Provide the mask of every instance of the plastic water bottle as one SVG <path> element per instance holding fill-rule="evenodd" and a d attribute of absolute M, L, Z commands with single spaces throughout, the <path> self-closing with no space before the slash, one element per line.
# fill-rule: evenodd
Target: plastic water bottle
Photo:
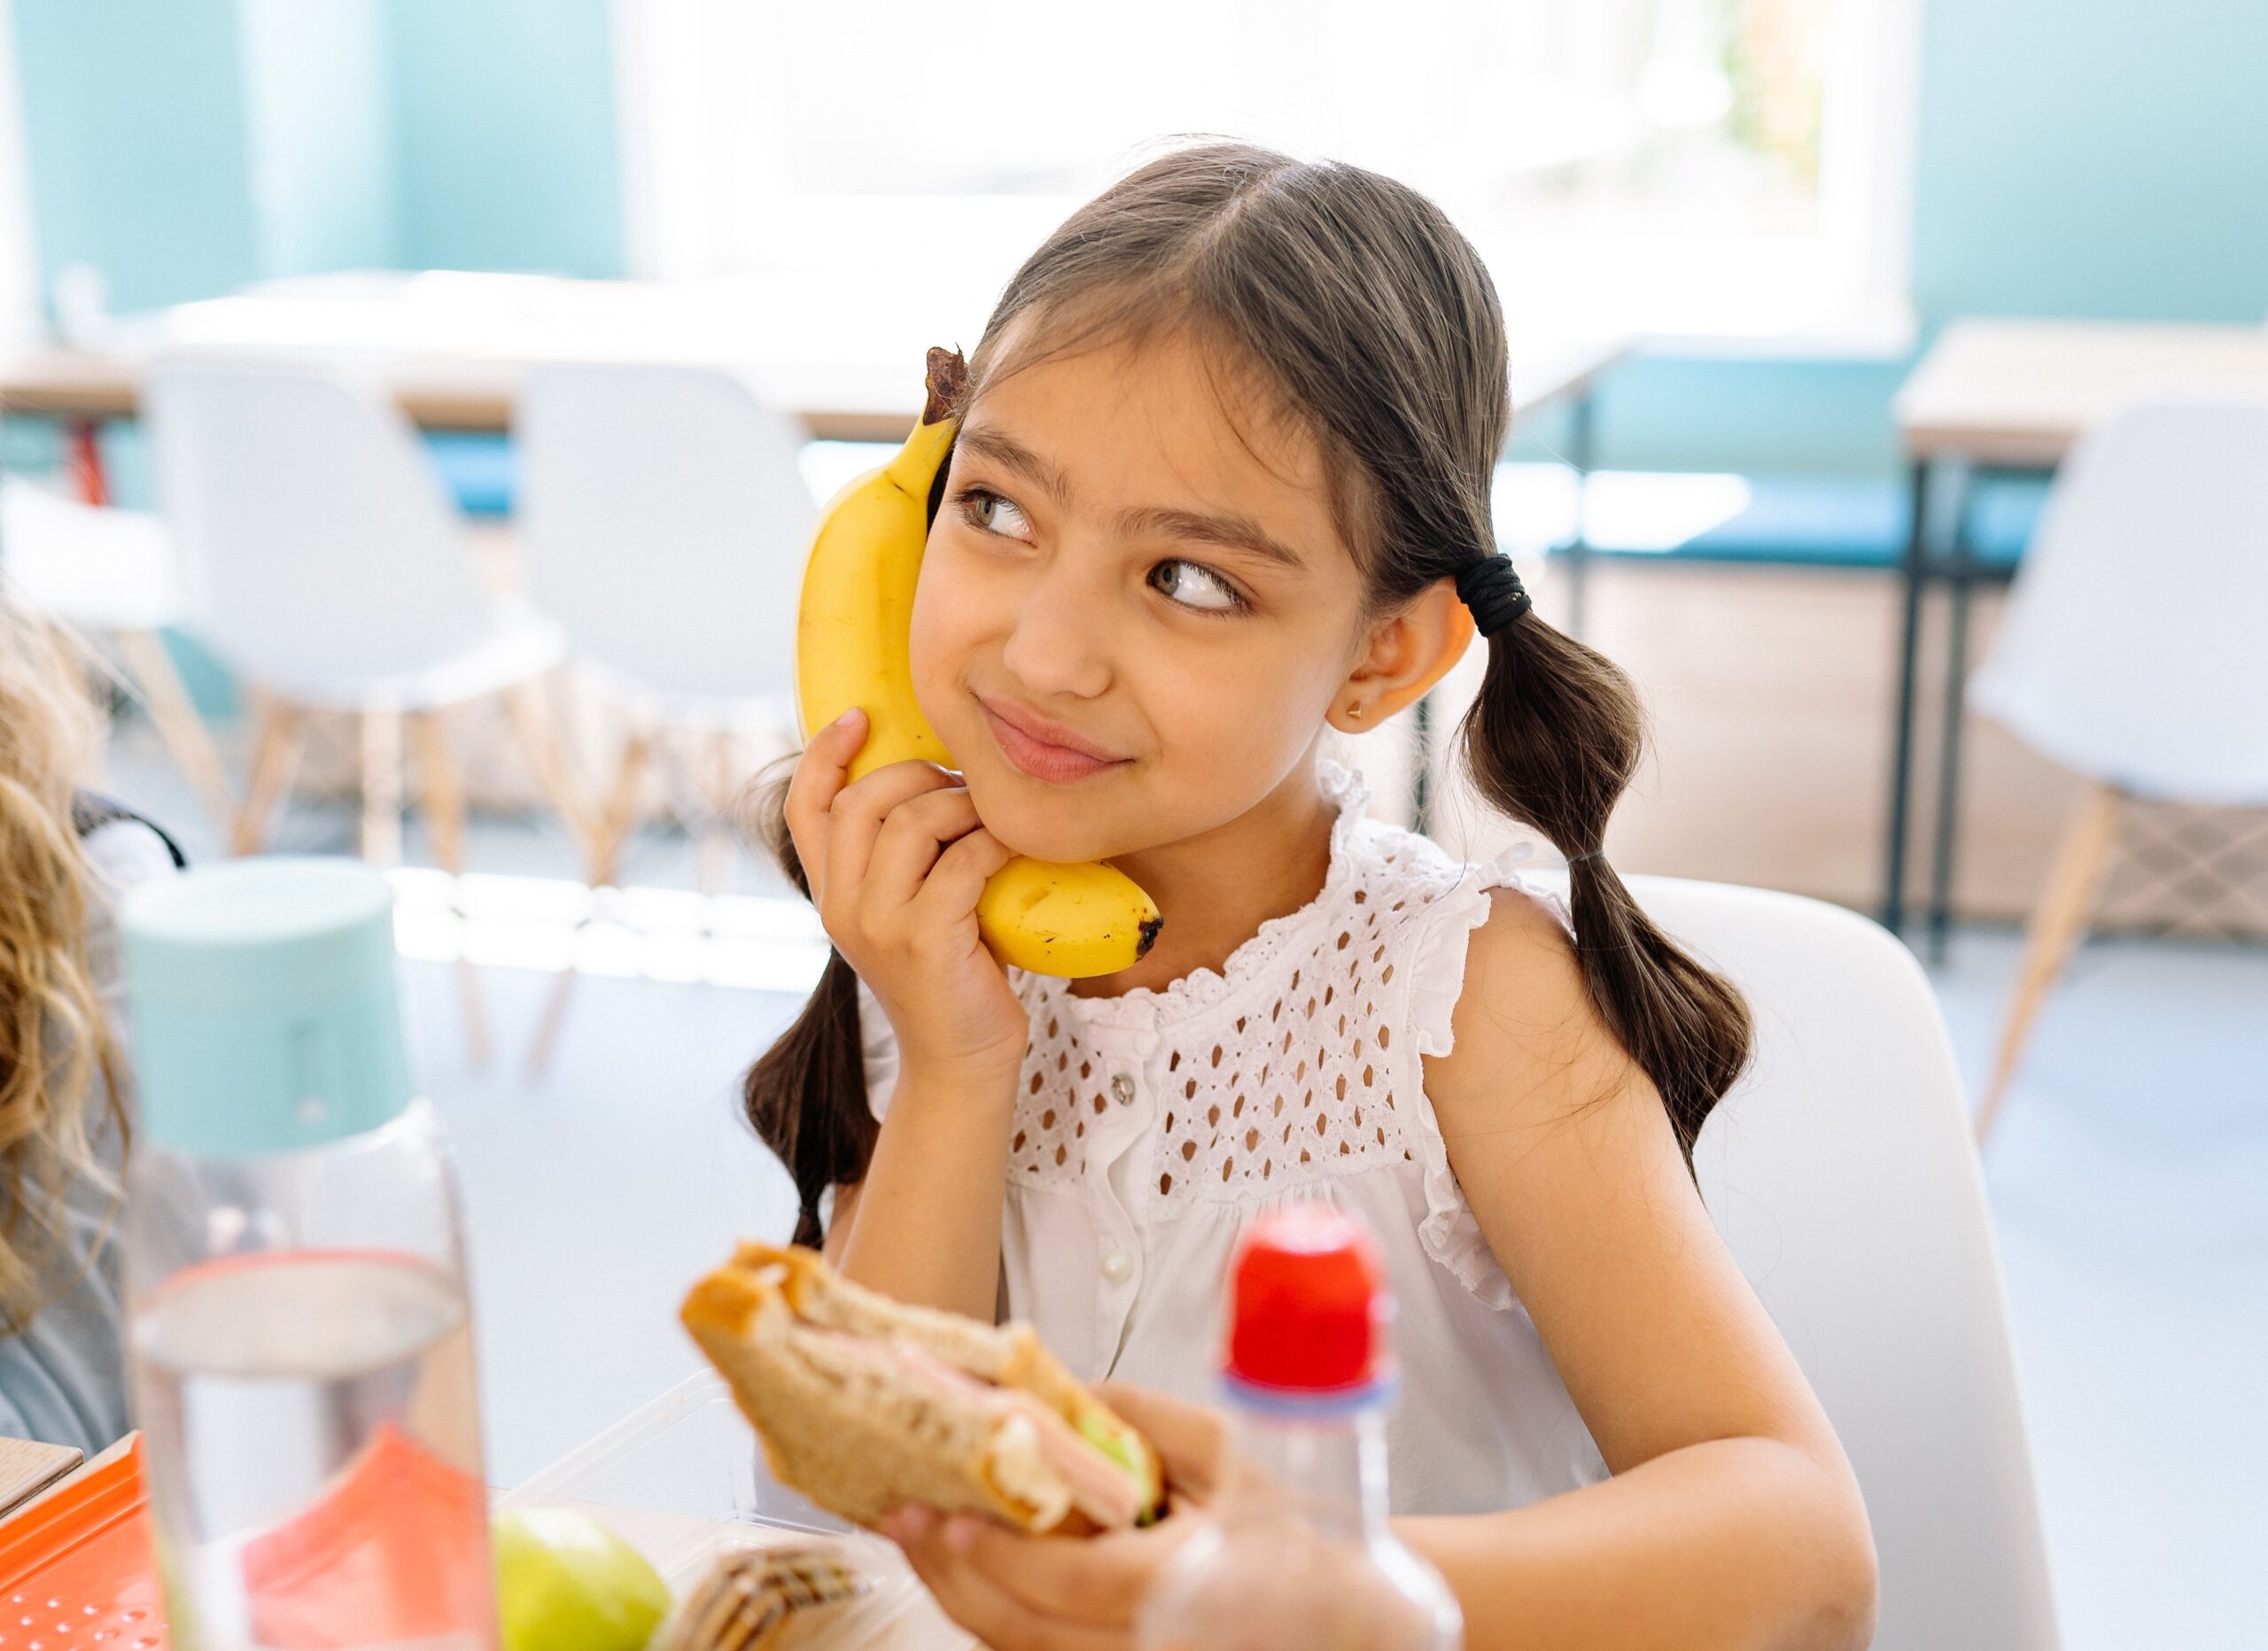
<path fill-rule="evenodd" d="M 185 1648 L 409 1647 L 468 1651 L 493 1645 L 495 1624 L 472 1334 L 454 1175 L 433 1112 L 415 1096 L 398 1008 L 390 889 L 380 876 L 348 860 L 268 858 L 234 863 L 136 888 L 121 914 L 139 1105 L 124 1217 L 130 1365 L 174 1646 Z"/>
<path fill-rule="evenodd" d="M 1294 1207 L 1254 1223 L 1232 1263 L 1225 1388 L 1236 1421 L 1236 1463 L 1211 1519 L 1175 1556 L 1137 1621 L 1137 1644 L 1146 1651 L 1453 1651 L 1463 1639 L 1460 1609 L 1438 1573 L 1394 1538 L 1387 1524 L 1385 1420 L 1394 1386 L 1386 1337 L 1392 1306 L 1372 1244 L 1356 1221 L 1319 1205 Z"/>

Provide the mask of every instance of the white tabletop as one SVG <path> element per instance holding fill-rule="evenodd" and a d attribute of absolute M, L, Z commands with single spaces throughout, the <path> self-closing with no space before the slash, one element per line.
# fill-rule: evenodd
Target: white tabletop
<path fill-rule="evenodd" d="M 1899 391 L 1892 407 L 1906 451 L 1915 459 L 1961 457 L 1985 463 L 2050 466 L 2060 460 L 2080 434 L 2129 402 L 2169 396 L 2268 398 L 2268 327 L 2023 320 L 1969 319 L 1948 324 Z"/>
<path fill-rule="evenodd" d="M 799 416 L 818 437 L 897 441 L 920 408 L 922 358 L 933 343 L 972 347 L 995 293 L 904 281 L 903 273 L 780 270 L 686 283 L 589 281 L 454 272 L 345 275 L 275 283 L 121 322 L 95 347 L 27 349 L 0 360 L 0 409 L 51 416 L 123 417 L 135 412 L 139 372 L 153 357 L 171 352 L 318 358 L 359 365 L 381 376 L 413 420 L 428 428 L 501 431 L 509 427 L 519 378 L 532 363 L 570 358 L 703 362 L 743 370 L 770 402 Z M 1526 338 L 1511 366 L 1515 416 L 1582 387 L 1628 350 L 1628 337 L 1542 337 Z"/>

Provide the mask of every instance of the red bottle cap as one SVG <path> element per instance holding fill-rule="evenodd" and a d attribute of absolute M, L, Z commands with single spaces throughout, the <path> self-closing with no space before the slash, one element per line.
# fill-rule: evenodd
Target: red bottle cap
<path fill-rule="evenodd" d="M 1324 1205 L 1293 1205 L 1257 1221 L 1240 1243 L 1231 1267 L 1230 1335 L 1225 1374 L 1231 1385 L 1254 1396 L 1298 1399 L 1358 1397 L 1382 1384 L 1392 1373 L 1388 1334 L 1393 1302 L 1374 1244 L 1359 1221 Z"/>

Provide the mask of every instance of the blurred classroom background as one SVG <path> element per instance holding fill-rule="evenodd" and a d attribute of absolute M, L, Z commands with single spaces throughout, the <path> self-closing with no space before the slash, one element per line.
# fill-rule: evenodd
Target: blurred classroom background
<path fill-rule="evenodd" d="M 1648 695 L 1655 744 L 1608 841 L 1618 868 L 1799 892 L 1884 919 L 1923 957 L 1976 1105 L 2062 1635 L 2070 1647 L 2261 1644 L 2247 1584 L 2268 1531 L 2268 15 L 2255 0 L 1159 0 L 1136 12 L 1000 0 L 835 7 L 680 0 L 0 0 L 0 577 L 100 644 L 115 668 L 108 790 L 162 821 L 201 860 L 257 849 L 366 854 L 393 870 L 425 1071 L 467 1167 L 494 1478 L 510 1484 L 694 1367 L 668 1316 L 677 1289 L 737 1233 L 788 1229 L 788 1182 L 735 1120 L 735 1074 L 790 1016 L 825 952 L 811 916 L 735 827 L 747 779 L 794 744 L 786 653 L 804 536 L 826 494 L 896 442 L 917 406 L 923 346 L 974 344 L 1000 283 L 1049 226 L 1160 137 L 1223 131 L 1378 167 L 1433 193 L 1489 258 L 1512 329 L 1518 426 L 1499 475 L 1499 530 L 1550 616 L 1623 662 Z M 1479 856 L 1505 840 L 1410 717 L 1349 746 L 1386 813 Z M 1437 737 L 1474 686 L 1462 668 L 1427 709 Z"/>

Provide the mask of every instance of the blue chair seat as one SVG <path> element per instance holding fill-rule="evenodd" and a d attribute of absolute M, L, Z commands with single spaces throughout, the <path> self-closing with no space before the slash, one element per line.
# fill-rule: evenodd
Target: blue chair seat
<path fill-rule="evenodd" d="M 1763 475 L 1745 477 L 1746 501 L 1728 515 L 1672 543 L 1615 541 L 1612 526 L 1603 526 L 1590 544 L 1596 554 L 1703 562 L 1893 569 L 1903 556 L 1908 533 L 1909 497 L 1898 477 Z M 2017 563 L 2034 531 L 2049 485 L 2045 478 L 1997 477 L 1978 482 L 1967 502 L 1967 538 L 1975 555 L 1986 565 L 2004 571 Z M 1723 478 L 1664 476 L 1644 478 L 1646 484 L 1674 491 L 1682 483 L 1703 481 L 1721 488 Z"/>
<path fill-rule="evenodd" d="M 517 458 L 509 436 L 472 432 L 430 432 L 423 442 L 445 484 L 464 515 L 485 517 L 501 517 L 511 515 L 517 489 Z"/>

